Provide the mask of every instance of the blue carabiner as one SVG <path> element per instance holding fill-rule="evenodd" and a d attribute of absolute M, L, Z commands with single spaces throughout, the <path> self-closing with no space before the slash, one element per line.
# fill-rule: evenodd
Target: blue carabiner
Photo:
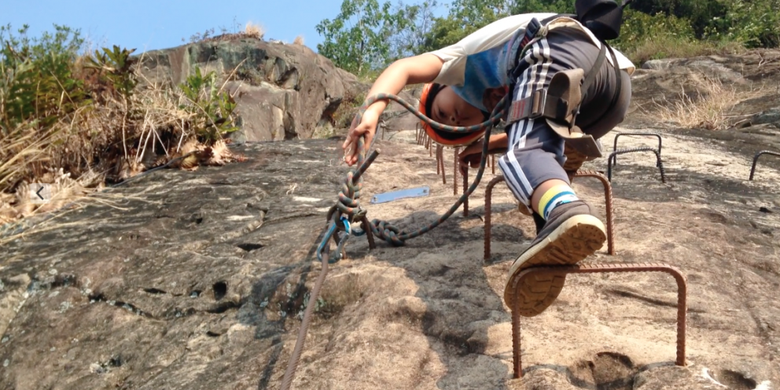
<path fill-rule="evenodd" d="M 340 218 L 344 226 L 346 234 L 351 234 L 351 227 L 349 221 L 349 219 L 345 216 L 342 215 Z"/>
<path fill-rule="evenodd" d="M 318 247 L 316 254 L 318 260 L 322 261 L 322 252 L 329 241 L 336 230 L 336 225 L 332 220 L 331 222 L 328 230 L 324 236 L 323 239 Z"/>
<path fill-rule="evenodd" d="M 346 242 L 349 238 L 351 234 L 345 234 L 339 242 L 335 251 L 329 255 L 328 263 L 333 264 L 339 261 L 342 257 L 342 253 L 344 246 Z"/>

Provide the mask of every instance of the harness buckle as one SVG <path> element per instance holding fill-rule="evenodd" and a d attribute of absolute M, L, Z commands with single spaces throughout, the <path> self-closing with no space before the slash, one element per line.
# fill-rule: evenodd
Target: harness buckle
<path fill-rule="evenodd" d="M 547 99 L 547 89 L 540 89 L 533 92 L 532 106 L 530 111 L 529 118 L 534 119 L 544 116 Z"/>

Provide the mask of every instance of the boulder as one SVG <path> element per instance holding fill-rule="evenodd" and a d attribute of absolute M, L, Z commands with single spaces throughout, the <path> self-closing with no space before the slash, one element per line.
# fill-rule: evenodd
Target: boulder
<path fill-rule="evenodd" d="M 731 57 L 712 56 L 702 57 L 662 59 L 645 61 L 641 69 L 662 71 L 675 75 L 688 75 L 692 73 L 698 73 L 725 83 L 745 83 L 746 81 L 738 69 L 733 69 L 728 66 L 735 62 Z"/>
<path fill-rule="evenodd" d="M 146 82 L 162 85 L 179 85 L 199 67 L 202 72 L 216 71 L 225 89 L 236 99 L 240 130 L 231 136 L 237 141 L 267 141 L 311 138 L 316 126 L 332 121 L 332 116 L 346 96 L 356 96 L 364 88 L 355 76 L 334 66 L 332 62 L 303 45 L 266 42 L 262 40 L 241 35 L 219 37 L 173 48 L 147 52 L 140 56 L 142 73 Z"/>
<path fill-rule="evenodd" d="M 381 116 L 382 123 L 380 124 L 382 131 L 390 133 L 406 130 L 414 130 L 420 121 L 417 117 L 405 108 L 396 102 L 391 102 Z M 420 94 L 422 89 L 420 85 L 417 85 L 412 88 L 405 89 L 398 94 L 399 97 L 416 109 L 419 105 Z"/>

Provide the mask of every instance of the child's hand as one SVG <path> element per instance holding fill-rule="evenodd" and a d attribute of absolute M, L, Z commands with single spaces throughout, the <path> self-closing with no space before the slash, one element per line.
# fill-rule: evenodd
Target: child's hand
<path fill-rule="evenodd" d="M 371 144 L 376 128 L 380 114 L 377 113 L 373 110 L 369 109 L 364 112 L 362 117 L 362 121 L 358 124 L 355 123 L 357 116 L 353 122 L 351 128 L 342 147 L 344 151 L 344 161 L 350 166 L 356 163 L 358 158 L 358 141 L 361 136 L 364 136 L 364 148 L 367 150 Z"/>
<path fill-rule="evenodd" d="M 475 168 L 478 167 L 481 160 L 483 147 L 482 142 L 477 142 L 472 144 L 467 147 L 460 153 L 458 157 L 459 161 L 459 168 L 463 176 L 465 173 L 465 169 L 469 167 Z"/>

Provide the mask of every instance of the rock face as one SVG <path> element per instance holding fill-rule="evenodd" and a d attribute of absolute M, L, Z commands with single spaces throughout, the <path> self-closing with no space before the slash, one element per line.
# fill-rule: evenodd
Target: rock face
<path fill-rule="evenodd" d="M 333 191 L 344 171 L 329 166 L 328 156 L 337 156 L 335 142 L 291 142 L 253 145 L 246 152 L 251 161 L 187 174 L 175 171 L 156 172 L 97 197 L 113 205 L 105 207 L 87 201 L 80 210 L 64 210 L 60 218 L 73 228 L 57 229 L 3 246 L 0 296 L 3 336 L 0 346 L 0 389 L 68 388 L 72 389 L 135 388 L 243 389 L 265 387 L 283 355 L 285 324 L 298 315 L 304 298 L 304 284 L 311 267 L 311 249 L 324 225 L 324 213 L 333 202 Z M 43 369 L 58 375 L 40 376 Z M 28 312 L 25 307 L 45 309 Z"/>
<path fill-rule="evenodd" d="M 326 226 L 325 216 L 347 171 L 338 164 L 339 140 L 310 140 L 251 144 L 241 147 L 247 162 L 189 172 L 159 171 L 89 200 L 3 245 L 0 302 L 5 329 L 0 346 L 0 389 L 278 389 L 293 349 L 304 307 L 315 303 L 317 309 L 293 385 L 294 389 L 493 389 L 698 389 L 721 388 L 715 381 L 739 390 L 780 383 L 777 291 L 780 286 L 780 232 L 780 163 L 763 162 L 754 181 L 746 181 L 751 158 L 705 136 L 652 129 L 664 135 L 663 159 L 669 183 L 661 184 L 654 160 L 643 154 L 622 155 L 614 174 L 617 255 L 609 256 L 601 250 L 587 262 L 664 262 L 680 268 L 688 278 L 688 367 L 675 367 L 676 284 L 664 274 L 571 276 L 557 301 L 540 316 L 522 319 L 524 379 L 512 380 L 511 315 L 501 299 L 510 263 L 534 236 L 533 220 L 518 213 L 510 191 L 497 186 L 493 202 L 493 257 L 483 264 L 484 185 L 492 176 L 489 170 L 471 201 L 469 218 L 457 213 L 439 227 L 399 248 L 381 242 L 370 252 L 365 236 L 349 240 L 346 258 L 331 266 L 320 297 L 313 301 L 308 294 L 322 269 L 314 254 Z M 452 192 L 452 153 L 445 153 L 448 184 L 442 184 L 433 158 L 420 146 L 379 140 L 382 155 L 366 172 L 362 203 L 370 214 L 410 232 L 435 220 L 457 199 Z M 369 205 L 372 194 L 427 185 L 431 196 Z M 575 190 L 604 216 L 604 191 L 596 180 L 575 179 Z M 621 138 L 620 148 L 644 145 L 643 138 Z M 587 163 L 587 168 L 605 169 L 603 159 Z"/>
<path fill-rule="evenodd" d="M 310 138 L 316 127 L 329 121 L 346 96 L 355 96 L 365 88 L 354 75 L 335 67 L 330 60 L 315 53 L 306 46 L 295 44 L 271 43 L 252 38 L 238 36 L 232 37 L 228 36 L 168 49 L 147 52 L 142 55 L 142 72 L 150 82 L 172 83 L 177 85 L 185 80 L 199 66 L 202 72 L 215 71 L 223 80 L 232 75 L 225 88 L 235 97 L 241 120 L 241 130 L 232 136 L 239 141 L 258 141 L 300 139 Z"/>
<path fill-rule="evenodd" d="M 388 131 L 388 136 L 393 132 L 416 129 L 420 120 L 410 112 L 395 102 L 392 102 L 383 113 L 381 118 L 384 122 L 383 131 Z M 418 86 L 403 91 L 399 93 L 399 97 L 416 108 L 418 107 L 421 88 Z"/>
<path fill-rule="evenodd" d="M 700 89 L 703 81 L 722 83 L 726 92 L 733 90 L 744 92 L 746 96 L 752 95 L 753 99 L 732 102 L 733 108 L 729 113 L 736 115 L 752 115 L 765 110 L 776 109 L 780 103 L 780 92 L 776 87 L 780 79 L 780 50 L 765 49 L 730 55 L 716 55 L 688 58 L 668 59 L 647 61 L 637 70 L 632 78 L 632 106 L 646 112 L 651 111 L 661 102 L 675 100 L 675 96 L 684 93 L 696 99 L 697 92 L 708 93 Z"/>
<path fill-rule="evenodd" d="M 330 266 L 320 297 L 313 299 L 311 289 L 323 270 L 315 254 L 326 227 L 326 215 L 346 174 L 337 139 L 249 143 L 236 148 L 248 158 L 245 162 L 190 171 L 160 170 L 83 200 L 14 236 L 0 236 L 0 389 L 30 390 L 45 389 L 278 389 L 295 344 L 305 306 L 316 308 L 292 389 L 716 389 L 775 389 L 780 383 L 780 307 L 776 301 L 780 282 L 780 159 L 767 157 L 758 164 L 754 181 L 747 180 L 754 152 L 771 147 L 767 135 L 741 129 L 717 132 L 673 129 L 628 121 L 615 131 L 651 131 L 663 135 L 662 155 L 667 181 L 663 184 L 652 153 L 621 154 L 613 171 L 616 255 L 609 256 L 604 247 L 585 263 L 667 263 L 687 275 L 687 366 L 675 366 L 677 284 L 664 273 L 571 275 L 557 300 L 539 316 L 521 319 L 523 379 L 513 379 L 511 314 L 502 299 L 508 269 L 536 234 L 533 220 L 518 213 L 515 199 L 503 184 L 493 191 L 492 256 L 483 262 L 485 183 L 495 176 L 489 169 L 471 198 L 469 217 L 458 211 L 440 226 L 398 248 L 381 242 L 371 251 L 365 237 L 354 237 L 347 243 L 346 258 Z M 376 141 L 382 154 L 366 173 L 361 202 L 371 219 L 382 219 L 409 233 L 434 221 L 458 199 L 453 193 L 452 150 L 445 152 L 447 184 L 443 184 L 431 153 L 413 142 L 414 132 Z M 581 178 L 572 183 L 579 196 L 591 204 L 597 217 L 605 218 L 604 189 L 597 180 Z M 371 195 L 429 185 L 429 196 L 370 205 Z M 619 149 L 658 145 L 655 138 L 620 137 Z M 606 158 L 587 162 L 584 169 L 607 170 Z M 604 138 L 606 153 L 612 150 L 614 131 Z"/>

